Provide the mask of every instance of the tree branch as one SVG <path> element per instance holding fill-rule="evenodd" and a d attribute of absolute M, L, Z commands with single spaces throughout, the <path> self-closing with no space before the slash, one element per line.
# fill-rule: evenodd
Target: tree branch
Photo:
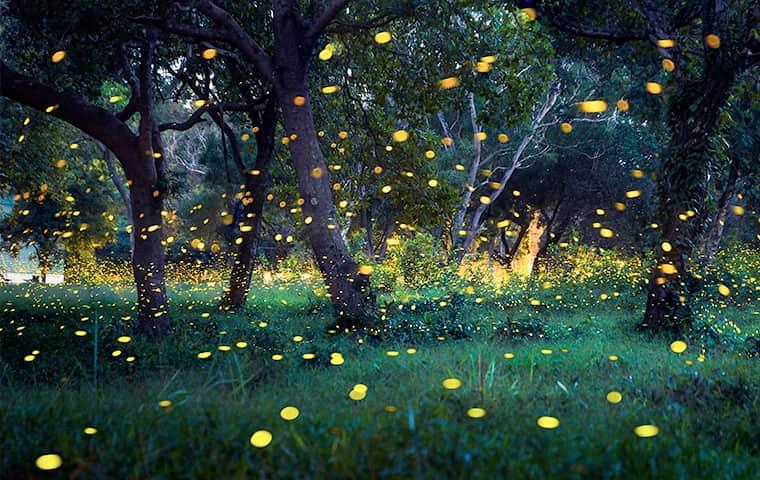
<path fill-rule="evenodd" d="M 261 76 L 271 81 L 273 77 L 273 63 L 271 58 L 259 45 L 239 24 L 227 11 L 219 7 L 212 0 L 200 0 L 198 4 L 198 8 L 203 14 L 216 23 L 222 26 L 225 32 L 225 40 L 238 48 L 245 58 L 253 64 Z"/>
<path fill-rule="evenodd" d="M 343 10 L 351 0 L 333 0 L 325 9 L 322 13 L 310 27 L 307 31 L 305 36 L 310 39 L 314 39 L 320 35 L 326 28 Z"/>
<path fill-rule="evenodd" d="M 185 131 L 197 124 L 206 121 L 202 116 L 207 113 L 212 114 L 223 111 L 244 112 L 248 112 L 252 110 L 259 110 L 264 108 L 266 101 L 264 100 L 259 103 L 251 104 L 224 104 L 206 105 L 194 111 L 191 116 L 183 122 L 168 122 L 159 125 L 159 131 L 173 130 L 178 131 Z"/>
<path fill-rule="evenodd" d="M 135 22 L 144 25 L 154 26 L 165 32 L 175 34 L 183 37 L 190 38 L 201 41 L 222 41 L 232 43 L 226 31 L 220 29 L 216 29 L 186 24 L 182 24 L 170 22 L 163 18 L 147 16 L 136 16 L 129 19 Z"/>
<path fill-rule="evenodd" d="M 599 27 L 579 24 L 559 15 L 548 14 L 547 17 L 551 24 L 563 31 L 576 36 L 580 36 L 588 38 L 608 40 L 618 43 L 630 41 L 643 41 L 647 40 L 647 34 L 645 31 L 626 29 L 615 30 L 608 27 Z"/>
<path fill-rule="evenodd" d="M 47 85 L 25 76 L 13 70 L 0 59 L 0 95 L 22 104 L 36 109 L 63 120 L 102 142 L 118 157 L 125 169 L 131 166 L 131 161 L 135 156 L 137 138 L 128 126 L 109 111 L 88 103 L 76 93 L 68 91 L 58 91 Z"/>

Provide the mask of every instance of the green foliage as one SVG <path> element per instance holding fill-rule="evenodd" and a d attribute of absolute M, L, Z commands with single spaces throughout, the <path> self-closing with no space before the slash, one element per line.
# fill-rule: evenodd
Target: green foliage
<path fill-rule="evenodd" d="M 172 313 L 177 320 L 173 335 L 156 341 L 134 337 L 127 344 L 116 341 L 120 335 L 130 335 L 120 317 L 130 309 L 127 291 L 94 287 L 19 286 L 0 291 L 0 404 L 5 418 L 0 427 L 0 471 L 17 479 L 38 474 L 33 460 L 45 452 L 57 452 L 64 459 L 60 474 L 73 473 L 88 478 L 248 476 L 252 474 L 390 478 L 416 471 L 431 477 L 466 476 L 473 471 L 492 477 L 565 477 L 574 469 L 598 477 L 620 468 L 620 477 L 697 476 L 751 478 L 758 467 L 754 403 L 760 384 L 756 361 L 742 357 L 745 345 L 695 343 L 692 339 L 684 355 L 670 352 L 668 339 L 648 339 L 630 334 L 637 315 L 619 299 L 613 308 L 583 306 L 566 310 L 546 309 L 537 317 L 526 304 L 502 310 L 489 303 L 475 305 L 465 296 L 448 296 L 452 312 L 427 299 L 388 313 L 393 330 L 379 343 L 329 335 L 322 327 L 331 321 L 326 311 L 314 310 L 308 286 L 297 282 L 279 285 L 256 284 L 249 308 L 235 315 L 215 310 L 220 288 L 182 283 L 172 291 Z M 249 444 L 250 435 L 261 428 L 273 432 L 273 443 L 260 451 Z M 633 427 L 649 423 L 659 426 L 659 435 L 649 440 L 635 437 Z M 541 430 L 534 422 L 541 415 L 554 415 L 562 422 L 557 430 Z M 743 327 L 758 326 L 750 305 L 735 311 Z M 347 394 L 357 382 L 368 385 L 367 399 L 356 403 Z M 283 422 L 278 414 L 286 404 L 298 407 L 301 415 L 294 422 Z M 465 411 L 475 405 L 486 409 L 484 420 L 468 418 Z M 454 377 L 463 381 L 458 390 L 443 390 L 441 380 Z M 604 396 L 611 390 L 621 391 L 623 402 L 609 405 Z M 332 352 L 341 352 L 345 363 L 335 367 L 328 362 Z M 88 425 L 98 429 L 94 437 L 82 433 Z M 35 349 L 40 352 L 32 362 L 22 360 Z M 211 351 L 211 359 L 198 359 L 197 353 Z M 317 353 L 315 360 L 304 360 L 304 353 Z M 160 400 L 171 400 L 170 407 L 159 407 Z M 77 329 L 88 332 L 83 338 L 73 334 Z M 501 454 L 505 448 L 512 453 L 509 461 Z M 384 410 L 388 405 L 396 406 L 396 414 Z"/>

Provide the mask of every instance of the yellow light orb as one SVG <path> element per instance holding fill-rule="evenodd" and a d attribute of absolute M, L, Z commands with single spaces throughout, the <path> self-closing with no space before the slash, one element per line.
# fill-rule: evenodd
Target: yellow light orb
<path fill-rule="evenodd" d="M 578 107 L 579 111 L 586 113 L 599 113 L 603 112 L 607 110 L 608 106 L 607 102 L 600 100 L 592 100 L 590 101 L 579 102 Z"/>
<path fill-rule="evenodd" d="M 648 438 L 656 436 L 660 430 L 654 425 L 640 425 L 634 428 L 634 433 L 639 437 L 644 438 Z"/>
<path fill-rule="evenodd" d="M 459 379 L 455 378 L 448 378 L 444 380 L 443 379 L 442 384 L 443 388 L 450 390 L 454 390 L 460 388 L 462 384 L 462 383 Z"/>
<path fill-rule="evenodd" d="M 647 92 L 654 95 L 658 95 L 662 93 L 663 89 L 662 85 L 656 82 L 646 82 L 645 87 Z"/>
<path fill-rule="evenodd" d="M 209 48 L 202 51 L 201 55 L 203 59 L 207 60 L 211 60 L 217 56 L 217 50 L 213 48 Z"/>
<path fill-rule="evenodd" d="M 366 396 L 366 391 L 359 391 L 355 389 L 354 389 L 349 392 L 349 397 L 350 399 L 355 401 L 359 401 L 363 400 Z"/>
<path fill-rule="evenodd" d="M 361 275 L 371 275 L 374 270 L 374 266 L 365 264 L 360 266 L 357 272 Z"/>
<path fill-rule="evenodd" d="M 560 126 L 560 131 L 561 129 L 562 133 L 568 134 L 572 132 L 573 128 L 571 124 L 567 122 L 563 122 Z"/>
<path fill-rule="evenodd" d="M 547 429 L 553 429 L 557 428 L 560 424 L 559 418 L 548 416 L 542 416 L 537 419 L 537 425 L 542 428 Z"/>
<path fill-rule="evenodd" d="M 58 63 L 62 61 L 66 56 L 66 52 L 62 50 L 53 53 L 51 57 L 52 62 L 54 63 Z"/>
<path fill-rule="evenodd" d="M 479 418 L 483 418 L 486 414 L 486 410 L 482 408 L 476 407 L 468 409 L 467 414 L 470 418 L 479 419 Z"/>
<path fill-rule="evenodd" d="M 520 11 L 523 15 L 526 20 L 529 21 L 534 21 L 536 20 L 538 15 L 536 9 L 528 7 L 529 8 L 524 8 L 520 9 Z"/>
<path fill-rule="evenodd" d="M 401 143 L 407 141 L 409 137 L 409 133 L 405 130 L 401 129 L 393 133 L 392 137 L 394 142 Z"/>
<path fill-rule="evenodd" d="M 333 56 L 334 52 L 334 48 L 332 44 L 330 43 L 329 43 L 319 52 L 318 57 L 320 60 L 325 61 L 329 60 Z"/>
<path fill-rule="evenodd" d="M 300 413 L 299 409 L 293 406 L 286 406 L 280 411 L 280 415 L 283 420 L 290 421 L 294 420 L 298 417 Z"/>
<path fill-rule="evenodd" d="M 35 464 L 40 470 L 54 470 L 58 468 L 62 465 L 62 460 L 60 456 L 56 454 L 45 454 L 40 456 L 36 459 Z"/>
<path fill-rule="evenodd" d="M 259 448 L 265 448 L 270 444 L 272 440 L 272 436 L 271 432 L 264 430 L 257 430 L 250 438 L 250 442 L 252 446 Z"/>
<path fill-rule="evenodd" d="M 705 37 L 705 41 L 708 47 L 712 49 L 716 49 L 720 48 L 721 44 L 721 40 L 719 36 L 715 34 L 709 34 Z"/>
<path fill-rule="evenodd" d="M 386 31 L 381 31 L 383 32 L 378 32 L 374 37 L 374 41 L 378 44 L 385 44 L 391 41 L 392 39 L 392 35 L 391 33 Z"/>
<path fill-rule="evenodd" d="M 616 404 L 621 402 L 622 400 L 622 395 L 620 392 L 616 391 L 610 391 L 606 396 L 607 401 L 612 404 Z"/>
<path fill-rule="evenodd" d="M 687 349 L 687 345 L 685 341 L 678 340 L 673 342 L 670 345 L 670 349 L 675 353 L 682 353 Z"/>
<path fill-rule="evenodd" d="M 459 78 L 457 77 L 448 77 L 441 80 L 440 79 L 439 85 L 441 89 L 452 89 L 458 87 L 461 83 Z"/>

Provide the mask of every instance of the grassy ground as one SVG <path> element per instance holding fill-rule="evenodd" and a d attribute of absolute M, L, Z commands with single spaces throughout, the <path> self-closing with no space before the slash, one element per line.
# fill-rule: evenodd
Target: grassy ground
<path fill-rule="evenodd" d="M 549 307 L 492 296 L 480 301 L 454 297 L 389 305 L 383 340 L 330 335 L 328 309 L 302 284 L 261 287 L 247 310 L 227 315 L 214 309 L 217 287 L 177 285 L 172 293 L 175 335 L 157 342 L 133 337 L 125 344 L 118 337 L 131 336 L 122 319 L 131 315 L 128 289 L 28 286 L 4 288 L 0 293 L 0 477 L 11 478 L 501 478 L 756 478 L 760 467 L 760 362 L 748 353 L 741 338 L 706 335 L 683 338 L 689 347 L 680 355 L 670 350 L 671 338 L 645 338 L 633 330 L 643 301 L 636 293 L 589 303 L 566 301 Z M 760 325 L 756 304 L 725 307 L 720 314 L 742 332 L 756 331 Z M 46 452 L 61 455 L 63 465 L 47 473 L 35 468 L 35 459 Z M 251 446 L 250 437 L 261 429 L 272 433 L 272 442 L 264 448 Z M 657 425 L 659 434 L 642 439 L 633 432 L 638 425 Z M 281 419 L 280 410 L 287 406 L 296 406 L 301 414 L 292 422 Z M 353 401 L 348 395 L 357 383 L 367 385 L 366 398 Z M 557 429 L 539 428 L 538 417 L 558 417 Z M 441 384 L 447 377 L 461 379 L 461 388 L 447 391 Z M 622 393 L 622 402 L 613 405 L 605 398 L 613 390 Z M 467 416 L 472 407 L 486 410 L 482 419 Z M 330 365 L 333 352 L 341 353 L 344 364 Z M 208 359 L 197 358 L 200 352 L 212 352 Z M 597 301 L 597 291 L 585 293 Z"/>

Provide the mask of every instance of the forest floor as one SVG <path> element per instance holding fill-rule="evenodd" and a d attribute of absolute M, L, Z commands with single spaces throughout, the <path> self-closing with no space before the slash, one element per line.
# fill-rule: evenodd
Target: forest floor
<path fill-rule="evenodd" d="M 684 338 L 688 348 L 680 354 L 671 349 L 672 338 L 649 338 L 635 331 L 644 298 L 622 296 L 603 303 L 563 308 L 507 307 L 489 301 L 434 308 L 422 303 L 415 312 L 390 306 L 388 329 L 380 340 L 327 333 L 329 310 L 300 284 L 260 288 L 246 310 L 231 315 L 214 309 L 218 287 L 176 285 L 171 295 L 174 335 L 158 341 L 131 336 L 121 320 L 130 315 L 129 291 L 88 286 L 6 286 L 0 292 L 0 478 L 494 478 L 756 478 L 760 467 L 760 361 L 739 343 L 704 337 Z M 756 305 L 721 311 L 737 329 L 758 330 L 760 319 Z M 50 452 L 61 456 L 61 468 L 45 473 L 34 466 L 37 458 Z M 271 443 L 257 448 L 251 438 L 257 431 L 271 432 Z M 556 429 L 539 426 L 540 416 L 559 419 Z M 459 379 L 460 388 L 444 388 L 445 379 Z M 252 438 L 266 444 L 266 432 Z"/>

